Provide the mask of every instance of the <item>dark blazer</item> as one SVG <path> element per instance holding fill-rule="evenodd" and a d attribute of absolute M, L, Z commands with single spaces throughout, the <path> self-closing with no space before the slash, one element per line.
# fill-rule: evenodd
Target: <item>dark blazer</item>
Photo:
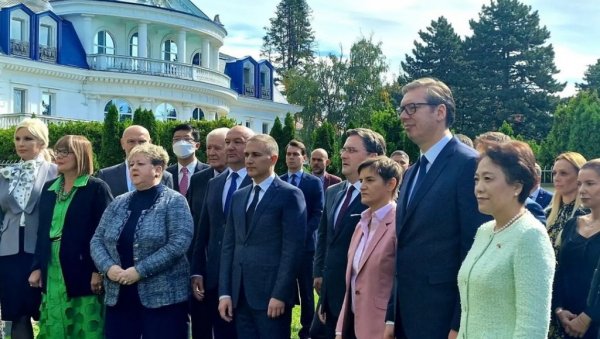
<path fill-rule="evenodd" d="M 284 302 L 287 307 L 293 307 L 296 288 L 297 266 L 302 249 L 303 236 L 306 225 L 306 208 L 302 192 L 297 188 L 284 182 L 276 176 L 257 206 L 252 223 L 246 226 L 246 207 L 252 188 L 252 184 L 233 193 L 231 212 L 228 216 L 222 247 L 219 288 L 219 296 L 228 295 L 232 297 L 233 306 L 237 307 L 241 292 L 241 285 L 243 280 L 246 301 L 250 308 L 257 310 L 267 310 L 270 297 Z"/>
<path fill-rule="evenodd" d="M 99 223 L 104 211 L 113 199 L 110 193 L 110 189 L 105 182 L 94 177 L 90 177 L 86 185 L 77 189 L 68 208 L 65 218 L 60 247 L 59 257 L 68 297 L 75 297 L 93 294 L 90 284 L 92 273 L 98 272 L 90 254 L 90 241 Z M 47 272 L 51 254 L 51 243 L 49 235 L 56 201 L 56 192 L 47 190 L 57 179 L 46 182 L 41 196 L 38 235 L 38 239 L 36 247 L 36 262 L 34 269 L 41 268 L 44 290 L 47 285 Z"/>
<path fill-rule="evenodd" d="M 113 198 L 123 194 L 128 192 L 128 189 L 126 175 L 126 166 L 125 161 L 116 165 L 109 167 L 101 169 L 97 172 L 96 177 L 106 182 L 110 188 Z M 170 188 L 173 188 L 173 180 L 172 175 L 168 172 L 164 170 L 161 183 Z"/>
<path fill-rule="evenodd" d="M 326 313 L 334 315 L 337 319 L 340 313 L 344 298 L 345 287 L 345 277 L 349 245 L 356 226 L 360 220 L 360 214 L 368 207 L 361 203 L 360 194 L 353 200 L 338 227 L 334 231 L 334 218 L 336 209 L 344 201 L 346 189 L 349 184 L 346 180 L 331 187 L 326 191 L 324 212 L 319 225 L 317 247 L 313 273 L 314 277 L 323 277 L 323 282 L 319 302 Z"/>
<path fill-rule="evenodd" d="M 400 189 L 397 207 L 396 227 L 397 231 L 397 244 L 395 290 L 391 297 L 386 319 L 395 321 L 395 330 L 397 338 L 445 338 L 451 329 L 458 329 L 460 318 L 460 304 L 457 283 L 457 274 L 462 261 L 471 247 L 477 228 L 484 222 L 490 218 L 479 213 L 474 191 L 474 174 L 476 167 L 477 153 L 453 137 L 440 153 L 429 169 L 420 187 L 414 194 L 408 206 L 407 200 L 418 166 L 413 166 L 408 169 Z"/>
<path fill-rule="evenodd" d="M 208 181 L 206 188 L 206 195 L 197 224 L 198 231 L 194 245 L 194 249 L 192 259 L 192 275 L 202 275 L 204 279 L 205 288 L 209 290 L 217 289 L 219 281 L 219 272 L 222 244 L 227 218 L 223 211 L 222 194 L 230 170 L 226 170 L 213 179 Z M 238 190 L 252 183 L 252 179 L 246 175 Z"/>
<path fill-rule="evenodd" d="M 307 212 L 307 226 L 305 234 L 304 249 L 308 251 L 315 251 L 315 232 L 317 229 L 323 212 L 324 198 L 323 188 L 321 184 L 320 179 L 310 174 L 302 172 L 299 183 L 297 187 L 302 191 L 305 199 Z M 280 177 L 283 181 L 288 182 L 288 174 L 286 173 Z"/>
<path fill-rule="evenodd" d="M 327 172 L 325 172 L 324 174 L 323 187 L 325 192 L 330 186 L 331 186 L 341 182 L 343 180 L 339 177 L 334 175 Z"/>
<path fill-rule="evenodd" d="M 179 191 L 179 188 L 178 165 L 176 162 L 175 164 L 168 167 L 167 167 L 166 171 L 170 173 L 172 175 L 173 179 L 173 187 L 172 187 L 174 190 Z M 196 164 L 196 166 L 194 172 L 190 174 L 190 181 L 192 175 L 206 169 L 210 168 L 210 166 L 204 163 L 203 163 L 198 160 Z"/>
<path fill-rule="evenodd" d="M 532 215 L 545 226 L 546 224 L 546 216 L 544 211 L 542 207 L 535 201 L 529 198 L 527 198 L 525 202 L 525 206 L 527 210 L 529 210 Z"/>
<path fill-rule="evenodd" d="M 553 193 L 541 187 L 536 198 L 535 202 L 539 204 L 543 209 L 547 207 L 550 203 L 552 199 L 553 195 Z"/>
<path fill-rule="evenodd" d="M 213 168 L 210 167 L 194 173 L 190 178 L 190 185 L 188 189 L 186 197 L 195 223 L 196 223 L 200 216 L 206 193 L 208 181 L 215 177 L 215 172 Z"/>

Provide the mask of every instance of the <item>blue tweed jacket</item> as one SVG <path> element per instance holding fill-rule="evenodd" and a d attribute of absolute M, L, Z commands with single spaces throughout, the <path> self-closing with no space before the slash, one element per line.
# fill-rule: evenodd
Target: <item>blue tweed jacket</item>
<path fill-rule="evenodd" d="M 166 187 L 151 208 L 142 212 L 137 224 L 134 237 L 134 266 L 142 278 L 138 283 L 138 291 L 142 305 L 148 308 L 156 308 L 181 302 L 187 300 L 190 289 L 189 284 L 189 265 L 185 255 L 193 236 L 193 220 L 186 199 L 179 193 Z M 128 208 L 131 197 L 136 192 L 128 192 L 116 198 L 106 209 L 91 241 L 91 255 L 98 269 L 105 274 L 112 265 L 120 265 L 120 260 L 117 248 L 118 239 L 130 213 Z M 114 306 L 117 302 L 120 285 L 106 278 L 104 282 L 106 306 Z"/>

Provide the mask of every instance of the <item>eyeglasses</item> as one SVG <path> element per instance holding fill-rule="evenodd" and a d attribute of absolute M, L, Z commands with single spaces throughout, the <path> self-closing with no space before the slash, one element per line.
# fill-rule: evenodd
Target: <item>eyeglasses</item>
<path fill-rule="evenodd" d="M 60 158 L 66 157 L 70 154 L 73 154 L 73 152 L 65 149 L 55 149 L 54 151 L 55 157 Z"/>
<path fill-rule="evenodd" d="M 424 105 L 431 106 L 436 106 L 439 104 L 436 104 L 424 102 L 425 103 L 412 103 L 404 105 L 398 107 L 396 111 L 399 117 L 405 111 L 408 115 L 412 115 L 416 113 L 418 108 L 421 106 L 426 106 Z"/>
<path fill-rule="evenodd" d="M 176 143 L 180 141 L 184 141 L 188 143 L 195 143 L 196 141 L 192 138 L 173 138 L 172 141 L 172 143 Z"/>

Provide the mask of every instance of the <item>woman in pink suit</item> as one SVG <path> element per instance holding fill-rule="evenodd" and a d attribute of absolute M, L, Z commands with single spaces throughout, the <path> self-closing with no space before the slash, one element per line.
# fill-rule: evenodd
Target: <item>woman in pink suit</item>
<path fill-rule="evenodd" d="M 392 289 L 396 246 L 395 224 L 396 206 L 395 200 L 402 171 L 398 164 L 385 156 L 366 159 L 359 167 L 361 202 L 369 207 L 363 213 L 353 235 L 348 252 L 348 263 L 346 273 L 346 293 L 336 329 L 336 339 L 358 339 L 383 338 L 385 326 L 385 314 Z"/>

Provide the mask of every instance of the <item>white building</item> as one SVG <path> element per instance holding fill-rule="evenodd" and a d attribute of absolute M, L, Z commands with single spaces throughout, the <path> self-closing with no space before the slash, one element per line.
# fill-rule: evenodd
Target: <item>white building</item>
<path fill-rule="evenodd" d="M 52 0 L 0 0 L 0 127 L 14 125 L 26 116 L 34 114 L 47 120 L 102 120 L 109 103 L 116 104 L 123 119 L 131 117 L 134 110 L 139 107 L 152 110 L 158 119 L 212 119 L 223 116 L 228 116 L 258 132 L 268 133 L 276 116 L 283 117 L 288 112 L 299 112 L 300 107 L 288 104 L 273 85 L 273 66 L 267 61 L 256 61 L 249 57 L 238 59 L 219 53 L 227 33 L 217 16 L 213 21 L 189 0 Z"/>

